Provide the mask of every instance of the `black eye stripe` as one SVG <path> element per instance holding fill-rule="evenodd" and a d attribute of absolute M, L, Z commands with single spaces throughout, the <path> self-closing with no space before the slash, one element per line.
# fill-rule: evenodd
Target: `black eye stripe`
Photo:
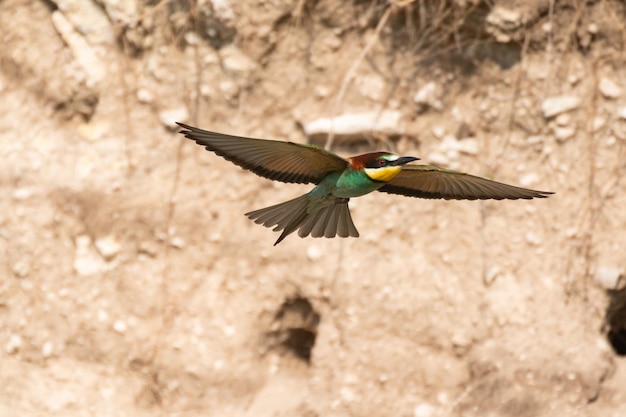
<path fill-rule="evenodd" d="M 377 159 L 370 161 L 369 161 L 365 164 L 365 168 L 379 168 L 384 167 L 388 165 L 389 161 L 386 160 L 382 158 L 378 159 Z"/>

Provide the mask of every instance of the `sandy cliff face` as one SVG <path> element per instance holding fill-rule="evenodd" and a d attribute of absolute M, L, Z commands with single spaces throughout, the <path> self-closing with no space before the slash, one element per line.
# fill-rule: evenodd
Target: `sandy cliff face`
<path fill-rule="evenodd" d="M 0 156 L 0 261 L 0 416 L 80 415 L 327 416 L 616 416 L 626 414 L 625 299 L 620 278 L 626 269 L 625 148 L 626 135 L 625 12 L 622 2 L 496 2 L 495 6 L 473 1 L 420 2 L 346 1 L 223 1 L 3 0 L 0 4 Z M 381 148 L 419 157 L 431 163 L 557 194 L 545 200 L 466 202 L 432 201 L 375 193 L 350 202 L 360 239 L 300 239 L 293 235 L 274 248 L 276 234 L 247 220 L 242 213 L 293 198 L 311 187 L 273 183 L 248 173 L 178 136 L 174 120 L 230 134 L 325 144 L 345 157 Z"/>

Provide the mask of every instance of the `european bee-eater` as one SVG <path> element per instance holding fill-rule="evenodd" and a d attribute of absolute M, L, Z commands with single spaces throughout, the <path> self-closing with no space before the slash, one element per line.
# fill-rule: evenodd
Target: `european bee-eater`
<path fill-rule="evenodd" d="M 462 199 L 466 200 L 487 199 L 521 199 L 544 198 L 553 193 L 522 188 L 451 170 L 428 165 L 411 165 L 407 164 L 420 159 L 412 156 L 400 156 L 387 152 L 373 152 L 345 159 L 317 146 L 297 143 L 241 137 L 212 132 L 179 123 L 184 130 L 179 133 L 218 155 L 258 175 L 269 179 L 290 183 L 312 183 L 317 184 L 311 191 L 297 198 L 276 205 L 246 213 L 247 217 L 259 224 L 282 232 L 275 245 L 279 243 L 287 236 L 297 230 L 300 237 L 312 236 L 317 237 L 358 237 L 359 233 L 353 223 L 348 206 L 349 199 L 367 194 L 376 190 L 383 192 L 430 199 Z"/>

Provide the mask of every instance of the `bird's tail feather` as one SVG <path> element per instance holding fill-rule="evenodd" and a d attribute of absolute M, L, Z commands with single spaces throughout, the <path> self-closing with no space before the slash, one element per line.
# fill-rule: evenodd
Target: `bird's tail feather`
<path fill-rule="evenodd" d="M 309 215 L 303 222 L 298 232 L 299 236 L 304 237 L 310 235 L 313 237 L 324 237 L 331 238 L 337 235 L 341 237 L 358 237 L 359 233 L 353 223 L 346 198 L 328 206 L 322 208 L 313 214 Z"/>
<path fill-rule="evenodd" d="M 299 229 L 298 236 L 303 237 L 307 236 L 332 238 L 337 235 L 341 237 L 359 237 L 358 232 L 352 221 L 348 206 L 348 199 L 339 199 L 328 205 L 310 211 L 311 196 L 305 194 L 295 199 L 265 208 L 246 213 L 246 216 L 257 223 L 267 227 L 274 227 L 274 231 L 283 231 L 275 244 L 279 243 L 288 235 Z"/>

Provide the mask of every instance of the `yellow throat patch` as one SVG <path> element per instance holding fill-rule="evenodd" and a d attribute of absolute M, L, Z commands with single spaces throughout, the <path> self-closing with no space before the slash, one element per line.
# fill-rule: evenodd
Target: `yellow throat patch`
<path fill-rule="evenodd" d="M 364 168 L 366 175 L 371 179 L 376 181 L 387 182 L 391 181 L 394 178 L 402 171 L 402 166 L 386 166 L 388 167 L 374 168 Z"/>

